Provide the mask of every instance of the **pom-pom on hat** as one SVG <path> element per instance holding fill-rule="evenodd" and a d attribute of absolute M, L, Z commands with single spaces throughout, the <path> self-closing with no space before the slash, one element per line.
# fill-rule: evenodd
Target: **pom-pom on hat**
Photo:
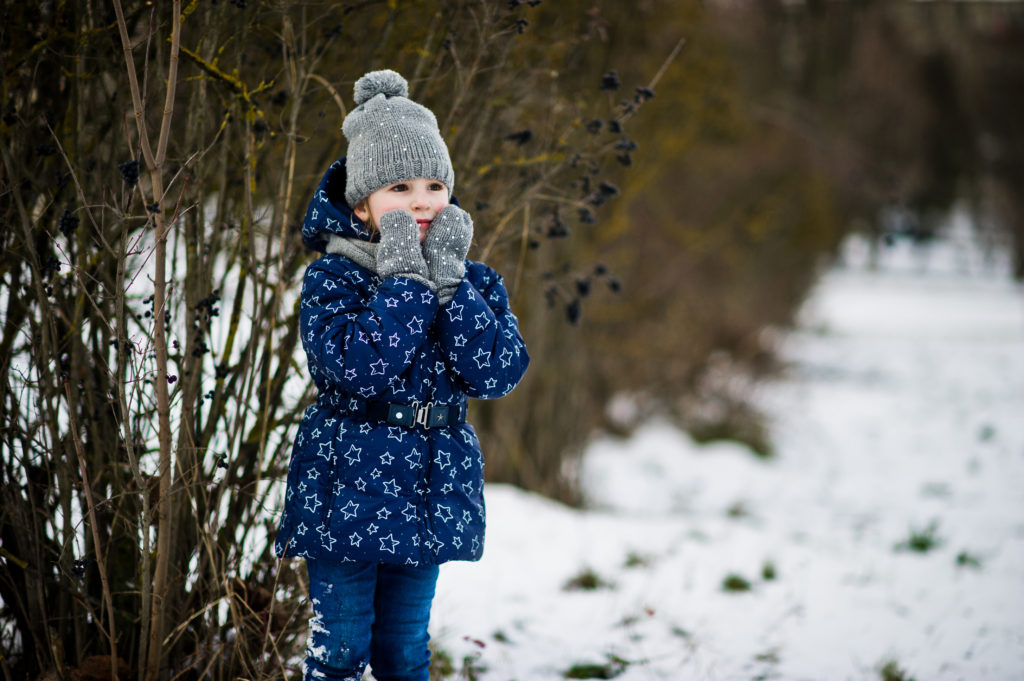
<path fill-rule="evenodd" d="M 347 157 L 346 201 L 352 207 L 378 189 L 397 182 L 421 177 L 435 179 L 445 184 L 450 193 L 454 186 L 454 172 L 447 147 L 441 136 L 435 115 L 428 109 L 408 98 L 408 82 L 392 69 L 369 72 L 355 82 L 354 96 L 357 106 L 344 120 L 342 130 L 349 143 Z"/>

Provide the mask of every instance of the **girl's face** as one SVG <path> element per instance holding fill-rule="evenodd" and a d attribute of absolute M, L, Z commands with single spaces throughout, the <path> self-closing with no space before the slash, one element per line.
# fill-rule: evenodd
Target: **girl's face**
<path fill-rule="evenodd" d="M 365 223 L 376 225 L 377 218 L 392 210 L 399 209 L 410 212 L 419 226 L 419 239 L 422 244 L 430 225 L 437 213 L 449 203 L 449 190 L 444 184 L 434 179 L 416 178 L 395 183 L 378 189 L 354 207 L 355 214 Z"/>

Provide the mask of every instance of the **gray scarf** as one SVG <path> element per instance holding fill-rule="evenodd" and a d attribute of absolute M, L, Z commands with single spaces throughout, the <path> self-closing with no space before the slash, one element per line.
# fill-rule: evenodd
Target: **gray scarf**
<path fill-rule="evenodd" d="M 372 272 L 376 273 L 376 253 L 378 244 L 365 241 L 360 239 L 343 237 L 331 234 L 328 239 L 325 252 L 344 256 Z"/>

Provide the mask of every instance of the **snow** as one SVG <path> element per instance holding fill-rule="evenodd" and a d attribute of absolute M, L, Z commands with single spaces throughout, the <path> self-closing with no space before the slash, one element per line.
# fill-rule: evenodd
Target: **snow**
<path fill-rule="evenodd" d="M 432 637 L 459 665 L 467 655 L 482 681 L 562 679 L 575 664 L 604 664 L 623 681 L 659 679 L 731 680 L 736 679 L 879 679 L 887 661 L 907 679 L 983 681 L 1024 679 L 1024 288 L 1013 283 L 999 251 L 983 251 L 954 222 L 944 242 L 925 249 L 900 242 L 876 255 L 859 238 L 848 241 L 841 263 L 824 276 L 803 309 L 798 329 L 784 337 L 780 351 L 789 368 L 779 380 L 759 388 L 753 399 L 769 416 L 777 457 L 764 461 L 733 442 L 699 446 L 667 423 L 650 422 L 628 439 L 597 438 L 586 451 L 581 471 L 588 509 L 575 510 L 510 486 L 488 485 L 488 547 L 481 562 L 443 565 L 432 617 Z M 607 584 L 594 590 L 568 590 L 565 585 L 588 570 Z M 733 574 L 750 581 L 750 591 L 725 591 L 722 580 Z M 939 542 L 925 553 L 905 549 L 913 534 Z M 774 580 L 763 577 L 766 565 L 775 570 Z"/>

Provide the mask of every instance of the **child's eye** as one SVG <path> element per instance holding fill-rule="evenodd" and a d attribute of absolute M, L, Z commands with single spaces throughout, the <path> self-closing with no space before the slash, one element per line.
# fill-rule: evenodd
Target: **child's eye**
<path fill-rule="evenodd" d="M 445 189 L 444 185 L 439 182 L 434 182 L 429 185 L 429 189 L 432 191 L 441 191 Z"/>
<path fill-rule="evenodd" d="M 390 191 L 400 192 L 407 191 L 408 188 L 406 184 L 402 183 L 398 183 L 390 187 Z"/>

